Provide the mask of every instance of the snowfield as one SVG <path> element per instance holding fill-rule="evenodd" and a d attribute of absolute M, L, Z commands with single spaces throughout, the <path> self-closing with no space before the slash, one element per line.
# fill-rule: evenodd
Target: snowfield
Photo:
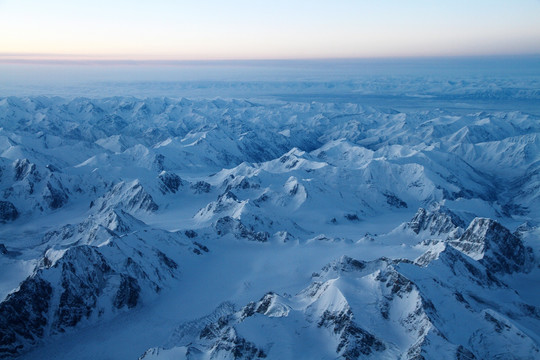
<path fill-rule="evenodd" d="M 385 95 L 418 100 L 422 107 L 393 109 L 390 99 L 383 106 L 321 96 L 314 102 L 290 95 L 261 98 L 224 99 L 159 97 L 141 98 L 119 96 L 102 98 L 29 96 L 0 97 L 0 358 L 45 359 L 540 359 L 540 112 L 519 109 L 520 100 L 533 110 L 540 92 L 533 81 L 510 90 L 503 80 L 488 89 L 473 81 L 469 83 L 425 83 L 425 90 L 397 96 L 401 90 L 387 87 Z M 435 87 L 454 108 L 430 107 Z M 507 104 L 479 110 L 484 102 Z M 376 90 L 376 83 L 357 90 L 366 93 Z M 336 93 L 355 84 L 340 84 Z M 243 92 L 258 86 L 246 83 Z M 281 89 L 274 83 L 267 92 Z M 517 108 L 508 108 L 513 98 Z"/>

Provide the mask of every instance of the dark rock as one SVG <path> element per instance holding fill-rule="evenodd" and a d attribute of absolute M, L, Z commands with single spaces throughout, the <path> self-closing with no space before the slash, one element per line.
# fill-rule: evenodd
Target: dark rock
<path fill-rule="evenodd" d="M 225 353 L 230 354 L 225 358 L 251 360 L 258 359 L 266 357 L 266 353 L 254 344 L 239 336 L 233 326 L 229 325 L 229 316 L 222 316 L 215 322 L 205 326 L 199 335 L 199 339 L 204 339 L 212 341 L 211 346 L 211 353 L 210 358 L 216 358 L 218 353 L 222 353 L 220 357 Z"/>
<path fill-rule="evenodd" d="M 366 267 L 366 263 L 352 258 L 347 256 L 343 256 L 338 260 L 326 265 L 322 269 L 323 272 L 327 272 L 331 270 L 335 271 L 344 272 L 352 272 L 361 270 Z"/>
<path fill-rule="evenodd" d="M 513 234 L 515 236 L 519 238 L 522 238 L 524 234 L 537 228 L 528 222 L 525 222 L 517 227 Z"/>
<path fill-rule="evenodd" d="M 18 181 L 22 180 L 28 176 L 32 176 L 32 180 L 39 181 L 40 177 L 39 173 L 37 172 L 36 165 L 32 163 L 27 159 L 18 159 L 13 163 L 15 174 L 14 181 Z"/>
<path fill-rule="evenodd" d="M 183 187 L 184 185 L 184 181 L 177 175 L 173 173 L 165 172 L 164 170 L 159 176 L 160 181 L 161 180 L 162 184 L 160 184 L 160 189 L 164 194 L 168 192 L 172 193 L 176 193 L 182 185 Z"/>
<path fill-rule="evenodd" d="M 512 217 L 512 215 L 524 216 L 528 213 L 528 209 L 527 208 L 517 204 L 504 204 L 502 207 L 502 211 L 503 215 L 508 217 Z"/>
<path fill-rule="evenodd" d="M 258 205 L 269 200 L 269 196 L 265 193 L 264 193 L 256 199 L 254 201 L 255 204 Z"/>
<path fill-rule="evenodd" d="M 506 287 L 506 285 L 493 275 L 493 273 L 484 266 L 478 262 L 465 255 L 460 251 L 448 245 L 439 255 L 439 260 L 447 266 L 452 271 L 453 275 L 461 277 L 467 277 L 476 284 L 486 287 Z"/>
<path fill-rule="evenodd" d="M 531 260 L 531 253 L 529 249 L 524 246 L 522 241 L 514 235 L 506 228 L 497 222 L 493 220 L 485 218 L 476 218 L 471 223 L 467 229 L 459 239 L 450 242 L 451 245 L 481 263 L 489 270 L 493 272 L 513 273 L 519 271 L 526 271 Z"/>
<path fill-rule="evenodd" d="M 71 246 L 70 248 L 50 258 L 46 255 L 39 263 L 33 275 L 25 280 L 15 292 L 9 295 L 0 305 L 0 357 L 10 357 L 34 345 L 46 335 L 53 335 L 64 332 L 79 325 L 87 319 L 92 320 L 102 315 L 107 308 L 114 311 L 136 307 L 140 300 L 142 289 L 139 281 L 144 281 L 144 286 L 152 286 L 156 294 L 160 290 L 159 286 L 153 281 L 152 277 L 162 280 L 169 276 L 174 277 L 173 273 L 179 267 L 174 261 L 158 250 L 154 249 L 154 253 L 158 261 L 152 258 L 153 274 L 146 274 L 143 267 L 129 256 L 119 269 L 112 269 L 98 247 L 86 245 Z M 144 257 L 140 251 L 133 256 Z M 69 226 L 69 231 L 74 231 L 75 226 Z"/>
<path fill-rule="evenodd" d="M 299 184 L 297 183 L 295 184 L 294 184 L 293 188 L 289 191 L 289 195 L 293 196 L 296 195 L 299 189 Z"/>
<path fill-rule="evenodd" d="M 226 191 L 226 192 L 219 196 L 217 202 L 218 200 L 218 204 L 221 202 L 228 200 L 235 201 L 233 202 L 238 202 L 239 200 L 237 196 L 231 191 Z"/>
<path fill-rule="evenodd" d="M 133 197 L 129 200 L 127 204 L 126 204 L 128 209 L 132 209 L 137 210 L 137 209 L 151 211 L 151 212 L 156 211 L 160 208 L 154 201 L 151 195 L 146 192 L 140 183 L 138 183 L 133 186 L 133 190 L 136 191 Z"/>
<path fill-rule="evenodd" d="M 13 358 L 21 353 L 24 349 L 37 343 L 39 339 L 44 336 L 44 328 L 48 323 L 47 316 L 53 291 L 50 283 L 37 276 L 33 276 L 28 278 L 22 282 L 19 288 L 16 292 L 10 294 L 0 305 L 0 358 Z"/>
<path fill-rule="evenodd" d="M 455 214 L 449 210 L 438 210 L 430 212 L 427 211 L 423 208 L 419 208 L 415 215 L 407 225 L 412 230 L 417 234 L 423 231 L 427 231 L 429 235 L 436 236 L 444 234 L 449 234 L 453 231 L 459 228 L 465 228 L 465 223 Z"/>
<path fill-rule="evenodd" d="M 18 218 L 19 214 L 17 210 L 13 204 L 11 202 L 7 201 L 0 201 L 0 222 L 3 222 L 12 221 Z"/>
<path fill-rule="evenodd" d="M 357 326 L 353 320 L 353 314 L 348 306 L 341 311 L 337 312 L 332 312 L 325 310 L 318 323 L 318 327 L 325 327 L 330 329 L 339 336 L 340 341 L 336 350 L 338 354 L 347 359 L 356 359 L 362 356 L 367 356 L 375 352 L 384 351 L 386 347 L 383 342 L 378 339 L 373 335 Z"/>
<path fill-rule="evenodd" d="M 266 313 L 277 295 L 271 292 L 265 295 L 258 303 L 258 305 L 256 311 L 257 313 L 264 314 Z"/>
<path fill-rule="evenodd" d="M 154 163 L 155 167 L 158 171 L 163 171 L 164 169 L 165 156 L 161 154 L 156 154 L 158 155 L 155 155 L 153 163 Z"/>
<path fill-rule="evenodd" d="M 358 216 L 355 214 L 346 214 L 345 217 L 347 220 L 352 221 L 358 221 L 360 220 Z M 333 220 L 333 223 L 336 223 L 335 217 Z"/>
<path fill-rule="evenodd" d="M 129 308 L 135 307 L 138 303 L 139 298 L 141 289 L 138 283 L 137 279 L 130 276 L 122 275 L 122 277 L 120 285 L 114 300 L 114 306 L 119 309 L 125 306 Z"/>
<path fill-rule="evenodd" d="M 61 269 L 61 286 L 63 290 L 61 294 L 57 309 L 55 313 L 55 318 L 52 328 L 59 332 L 64 332 L 66 327 L 72 327 L 76 325 L 84 318 L 88 318 L 96 308 L 97 301 L 110 277 L 114 272 L 107 263 L 102 254 L 97 251 L 94 247 L 88 246 L 78 246 L 68 249 L 64 255 L 53 267 Z"/>
<path fill-rule="evenodd" d="M 395 195 L 390 193 L 384 193 L 383 195 L 385 196 L 387 204 L 397 208 L 406 208 L 408 207 L 407 203 L 402 200 Z"/>
<path fill-rule="evenodd" d="M 251 302 L 244 306 L 241 312 L 240 319 L 242 320 L 248 317 L 250 317 L 254 315 L 256 311 L 255 310 L 257 305 L 255 302 Z"/>
<path fill-rule="evenodd" d="M 197 194 L 205 193 L 209 193 L 211 189 L 211 185 L 208 183 L 204 181 L 199 181 L 189 187 Z"/>
<path fill-rule="evenodd" d="M 507 324 L 497 319 L 493 316 L 487 312 L 484 314 L 484 318 L 488 321 L 492 323 L 496 332 L 501 333 L 504 331 L 508 331 L 512 328 Z"/>
<path fill-rule="evenodd" d="M 209 248 L 207 246 L 203 245 L 198 242 L 195 241 L 192 243 L 196 246 L 201 250 L 207 253 L 209 252 Z"/>
<path fill-rule="evenodd" d="M 177 269 L 178 267 L 177 263 L 162 252 L 158 250 L 156 250 L 157 255 L 160 262 L 164 264 L 170 269 Z"/>
<path fill-rule="evenodd" d="M 228 216 L 218 219 L 214 226 L 218 235 L 224 236 L 225 235 L 231 233 L 237 237 L 240 238 L 246 239 L 250 241 L 267 242 L 270 236 L 269 232 L 264 232 L 256 231 L 252 228 L 247 227 L 239 220 Z"/>
<path fill-rule="evenodd" d="M 466 299 L 464 298 L 462 293 L 456 290 L 454 293 L 456 300 L 464 304 L 468 305 L 468 303 Z"/>
<path fill-rule="evenodd" d="M 459 345 L 456 350 L 456 360 L 476 360 L 477 358 L 472 352 L 461 345 Z"/>
<path fill-rule="evenodd" d="M 260 184 L 254 183 L 249 182 L 246 178 L 244 178 L 235 186 L 233 187 L 236 189 L 242 189 L 244 190 L 252 188 L 255 189 L 260 188 Z"/>
<path fill-rule="evenodd" d="M 403 297 L 410 293 L 413 289 L 413 285 L 411 281 L 410 281 L 401 274 L 393 269 L 389 271 L 381 272 L 377 275 L 376 280 L 380 281 L 386 284 L 386 288 L 391 288 L 391 294 Z"/>
<path fill-rule="evenodd" d="M 47 182 L 43 196 L 43 198 L 47 204 L 51 209 L 57 209 L 61 207 L 67 203 L 68 197 L 63 189 L 59 189 L 55 187 L 49 182 Z"/>

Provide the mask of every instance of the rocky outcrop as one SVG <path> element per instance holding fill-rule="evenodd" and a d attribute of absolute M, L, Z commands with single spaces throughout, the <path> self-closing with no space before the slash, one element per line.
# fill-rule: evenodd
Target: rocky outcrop
<path fill-rule="evenodd" d="M 117 184 L 106 194 L 102 197 L 94 201 L 93 205 L 101 212 L 116 208 L 120 208 L 126 211 L 131 212 L 145 211 L 146 212 L 155 212 L 160 208 L 155 202 L 151 195 L 145 190 L 138 180 L 131 182 L 121 182 Z"/>
<path fill-rule="evenodd" d="M 46 203 L 50 209 L 57 209 L 63 206 L 67 203 L 69 197 L 66 192 L 61 183 L 55 178 L 51 176 L 51 180 L 46 183 L 43 193 L 43 198 Z"/>
<path fill-rule="evenodd" d="M 391 206 L 397 208 L 406 208 L 408 207 L 407 203 L 394 194 L 386 192 L 383 194 L 386 199 L 386 203 Z"/>
<path fill-rule="evenodd" d="M 7 201 L 0 201 L 0 222 L 5 222 L 12 221 L 18 218 L 19 214 L 19 213 L 15 207 L 11 202 Z"/>
<path fill-rule="evenodd" d="M 36 165 L 32 163 L 27 159 L 18 159 L 13 163 L 14 177 L 14 181 L 20 181 L 28 177 L 32 182 L 41 181 L 41 175 L 37 169 Z"/>
<path fill-rule="evenodd" d="M 339 342 L 335 352 L 343 358 L 348 359 L 355 359 L 371 355 L 371 354 L 384 351 L 386 347 L 384 343 L 373 335 L 355 324 L 354 320 L 354 316 L 350 308 L 348 307 L 340 311 L 333 311 L 325 310 L 319 320 L 316 326 L 326 328 L 331 330 L 334 334 L 339 336 Z"/>
<path fill-rule="evenodd" d="M 190 187 L 195 194 L 209 193 L 211 189 L 211 185 L 208 183 L 204 181 L 197 181 L 197 182 L 191 185 Z"/>
<path fill-rule="evenodd" d="M 419 208 L 417 212 L 411 220 L 405 226 L 409 228 L 416 234 L 424 233 L 430 236 L 435 237 L 452 238 L 459 237 L 466 225 L 462 219 L 448 209 L 439 209 L 432 211 L 428 211 L 423 208 Z"/>
<path fill-rule="evenodd" d="M 74 328 L 94 323 L 97 319 L 114 317 L 116 313 L 137 307 L 144 298 L 154 298 L 180 271 L 176 261 L 159 249 L 159 245 L 181 243 L 181 235 L 163 231 L 149 230 L 145 224 L 119 209 L 106 214 L 98 213 L 78 225 L 66 225 L 60 230 L 47 233 L 43 239 L 51 246 L 40 260 L 32 275 L 0 304 L 0 357 L 12 357 L 25 351 L 39 343 L 42 338 L 69 331 Z M 200 254 L 210 251 L 202 244 L 194 245 Z"/>
<path fill-rule="evenodd" d="M 54 272 L 60 272 L 60 287 L 56 291 L 60 289 L 60 296 L 52 321 L 52 329 L 56 332 L 64 332 L 67 328 L 76 326 L 83 318 L 89 318 L 96 309 L 98 300 L 115 273 L 103 256 L 97 249 L 89 246 L 77 246 L 67 250 L 60 259 L 50 266 L 52 260 L 46 257 L 44 261 L 45 265 L 54 267 Z"/>
<path fill-rule="evenodd" d="M 230 324 L 234 318 L 228 317 L 222 317 L 216 322 L 208 325 L 199 333 L 199 339 L 203 342 L 207 342 L 212 345 L 208 351 L 210 358 L 227 358 L 247 360 L 266 358 L 266 355 L 263 349 L 258 348 L 255 344 L 238 335 L 237 331 Z"/>
<path fill-rule="evenodd" d="M 368 263 L 345 256 L 323 267 L 320 273 L 314 273 L 310 284 L 295 296 L 267 293 L 260 300 L 249 303 L 237 311 L 231 310 L 210 321 L 206 318 L 181 326 L 179 331 L 165 348 L 155 348 L 147 351 L 141 359 L 165 359 L 172 355 L 189 357 L 246 359 L 263 358 L 312 358 L 316 356 L 324 358 L 357 359 L 397 358 L 411 360 L 439 358 L 450 359 L 481 359 L 498 357 L 513 359 L 534 359 L 540 355 L 540 350 L 533 340 L 517 327 L 514 322 L 529 317 L 531 306 L 523 303 L 517 294 L 494 276 L 486 267 L 450 246 L 444 247 L 445 242 L 439 242 L 442 248 L 422 266 L 407 260 L 391 260 L 383 258 Z M 489 299 L 502 293 L 509 302 L 497 306 Z M 309 348 L 302 346 L 304 342 L 311 344 Z M 533 322 L 537 322 L 540 317 L 534 316 Z"/>
<path fill-rule="evenodd" d="M 531 262 L 532 256 L 531 250 L 524 246 L 523 242 L 506 228 L 494 220 L 485 218 L 475 218 L 460 238 L 449 242 L 452 246 L 481 263 L 492 272 L 509 273 L 520 271 L 526 271 L 529 267 Z"/>
<path fill-rule="evenodd" d="M 33 276 L 22 282 L 18 290 L 9 295 L 0 305 L 0 358 L 14 358 L 26 348 L 35 344 L 45 335 L 46 326 L 49 324 L 48 313 L 53 292 L 53 288 L 49 282 L 38 276 Z"/>
<path fill-rule="evenodd" d="M 138 283 L 137 279 L 130 276 L 125 275 L 121 275 L 121 281 L 113 303 L 114 307 L 120 309 L 124 307 L 131 308 L 135 307 L 138 303 L 141 291 L 141 289 Z"/>
<path fill-rule="evenodd" d="M 64 178 L 53 165 L 39 166 L 31 162 L 27 159 L 18 159 L 13 162 L 11 172 L 13 177 L 8 186 L 2 189 L 4 199 L 9 203 L 16 203 L 18 207 L 24 206 L 41 211 L 54 210 L 58 209 L 66 205 L 70 198 L 70 191 L 69 186 L 64 184 Z M 0 222 L 2 217 L 0 208 Z"/>
<path fill-rule="evenodd" d="M 265 242 L 269 240 L 270 234 L 267 232 L 261 231 L 257 231 L 252 227 L 245 226 L 240 220 L 227 216 L 218 219 L 214 226 L 215 230 L 218 235 L 223 236 L 228 234 L 232 234 L 236 237 L 240 239 L 245 239 L 249 241 Z"/>
<path fill-rule="evenodd" d="M 159 176 L 160 182 L 161 180 L 160 189 L 163 194 L 170 193 L 176 193 L 179 189 L 185 185 L 183 180 L 177 175 L 173 173 L 162 171 Z"/>

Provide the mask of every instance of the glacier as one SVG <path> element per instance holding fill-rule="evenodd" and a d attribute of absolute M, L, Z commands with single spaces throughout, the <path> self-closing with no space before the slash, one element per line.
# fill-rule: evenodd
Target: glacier
<path fill-rule="evenodd" d="M 150 83 L 145 97 L 110 94 L 96 96 L 15 95 L 0 98 L 0 358 L 37 359 L 369 359 L 538 359 L 540 352 L 540 120 L 538 74 L 528 79 L 514 75 L 497 77 L 453 79 L 397 78 L 316 80 Z M 117 83 L 111 90 L 98 83 L 103 92 L 135 87 L 144 93 L 142 85 Z"/>

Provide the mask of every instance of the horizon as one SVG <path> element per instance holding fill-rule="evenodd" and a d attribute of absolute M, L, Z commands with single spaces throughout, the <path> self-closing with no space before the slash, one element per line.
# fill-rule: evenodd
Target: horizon
<path fill-rule="evenodd" d="M 114 96 L 211 98 L 218 97 L 226 98 L 261 97 L 295 93 L 301 97 L 309 93 L 315 99 L 323 94 L 346 96 L 342 99 L 354 99 L 361 94 L 367 95 L 373 92 L 385 95 L 412 93 L 424 94 L 426 87 L 457 87 L 462 82 L 479 89 L 483 86 L 510 87 L 520 86 L 533 90 L 540 81 L 540 55 L 504 56 L 395 58 L 359 59 L 211 60 L 158 61 L 84 60 L 77 61 L 63 60 L 41 60 L 22 62 L 0 62 L 0 97 L 16 95 L 21 96 L 102 97 Z M 412 84 L 396 90 L 394 81 L 419 84 L 420 79 L 423 84 L 421 88 Z M 530 111 L 537 113 L 537 109 L 533 107 Z"/>
<path fill-rule="evenodd" d="M 499 61 L 532 60 L 540 59 L 540 52 L 536 53 L 496 54 L 468 55 L 454 55 L 386 56 L 346 57 L 321 57 L 299 58 L 235 58 L 197 59 L 139 59 L 126 57 L 110 58 L 98 56 L 83 56 L 67 54 L 10 54 L 0 53 L 0 64 L 25 65 L 80 65 L 131 66 L 174 66 L 197 65 L 254 65 L 258 64 L 265 65 L 273 65 L 303 63 L 336 63 L 349 64 L 357 62 L 374 63 L 386 63 L 436 61 Z"/>

